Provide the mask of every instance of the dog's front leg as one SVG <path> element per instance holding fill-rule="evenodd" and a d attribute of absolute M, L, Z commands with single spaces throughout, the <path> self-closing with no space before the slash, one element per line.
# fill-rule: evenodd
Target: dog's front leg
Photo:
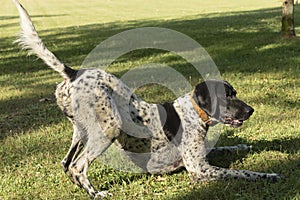
<path fill-rule="evenodd" d="M 282 178 L 280 175 L 272 173 L 273 174 L 255 172 L 244 170 L 238 170 L 228 169 L 212 166 L 206 161 L 206 150 L 203 135 L 194 132 L 194 134 L 190 134 L 186 139 L 186 141 L 183 145 L 183 152 L 182 156 L 183 158 L 183 162 L 190 176 L 194 181 L 210 180 L 222 179 L 231 177 L 236 178 L 241 178 L 249 180 L 253 180 L 253 181 L 262 179 L 274 182 Z"/>
<path fill-rule="evenodd" d="M 242 152 L 246 152 L 251 150 L 252 148 L 252 146 L 249 146 L 245 144 L 239 144 L 235 146 L 225 146 L 210 148 L 206 148 L 206 152 L 209 153 L 233 153 L 241 151 Z"/>

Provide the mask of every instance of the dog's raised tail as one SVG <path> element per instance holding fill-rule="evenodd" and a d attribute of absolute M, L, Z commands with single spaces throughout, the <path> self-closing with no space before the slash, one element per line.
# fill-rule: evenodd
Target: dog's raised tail
<path fill-rule="evenodd" d="M 15 42 L 19 44 L 24 49 L 25 49 L 29 50 L 29 54 L 34 54 L 44 61 L 46 64 L 54 70 L 60 73 L 60 75 L 66 79 L 71 79 L 75 77 L 76 77 L 76 73 L 77 71 L 72 69 L 61 62 L 53 53 L 49 51 L 43 43 L 38 34 L 27 12 L 19 2 L 18 0 L 13 0 L 13 1 L 17 8 L 20 16 L 20 23 L 22 31 L 21 32 L 19 37 Z"/>

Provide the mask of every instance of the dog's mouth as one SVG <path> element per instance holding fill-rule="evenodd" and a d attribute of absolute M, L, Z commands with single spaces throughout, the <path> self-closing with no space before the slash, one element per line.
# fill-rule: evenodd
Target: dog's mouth
<path fill-rule="evenodd" d="M 230 117 L 227 117 L 225 118 L 223 123 L 226 125 L 236 128 L 242 126 L 243 122 L 243 120 L 238 119 L 234 119 Z"/>

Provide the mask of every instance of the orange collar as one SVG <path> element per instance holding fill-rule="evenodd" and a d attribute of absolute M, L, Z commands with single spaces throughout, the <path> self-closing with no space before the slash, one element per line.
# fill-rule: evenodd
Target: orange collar
<path fill-rule="evenodd" d="M 193 90 L 190 95 L 190 99 L 193 106 L 195 110 L 199 116 L 205 124 L 210 125 L 212 124 L 212 121 L 211 121 L 209 116 L 206 114 L 204 110 L 199 107 L 199 106 L 195 101 L 193 97 L 194 91 L 195 90 Z"/>

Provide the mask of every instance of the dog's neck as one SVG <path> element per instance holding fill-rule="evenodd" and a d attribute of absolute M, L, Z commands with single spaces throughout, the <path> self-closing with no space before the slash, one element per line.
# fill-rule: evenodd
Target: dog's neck
<path fill-rule="evenodd" d="M 194 96 L 195 93 L 194 90 L 190 93 L 190 100 L 192 104 L 194 109 L 197 113 L 203 122 L 208 126 L 212 124 L 212 120 L 211 119 L 203 109 L 197 104 L 195 99 Z"/>

